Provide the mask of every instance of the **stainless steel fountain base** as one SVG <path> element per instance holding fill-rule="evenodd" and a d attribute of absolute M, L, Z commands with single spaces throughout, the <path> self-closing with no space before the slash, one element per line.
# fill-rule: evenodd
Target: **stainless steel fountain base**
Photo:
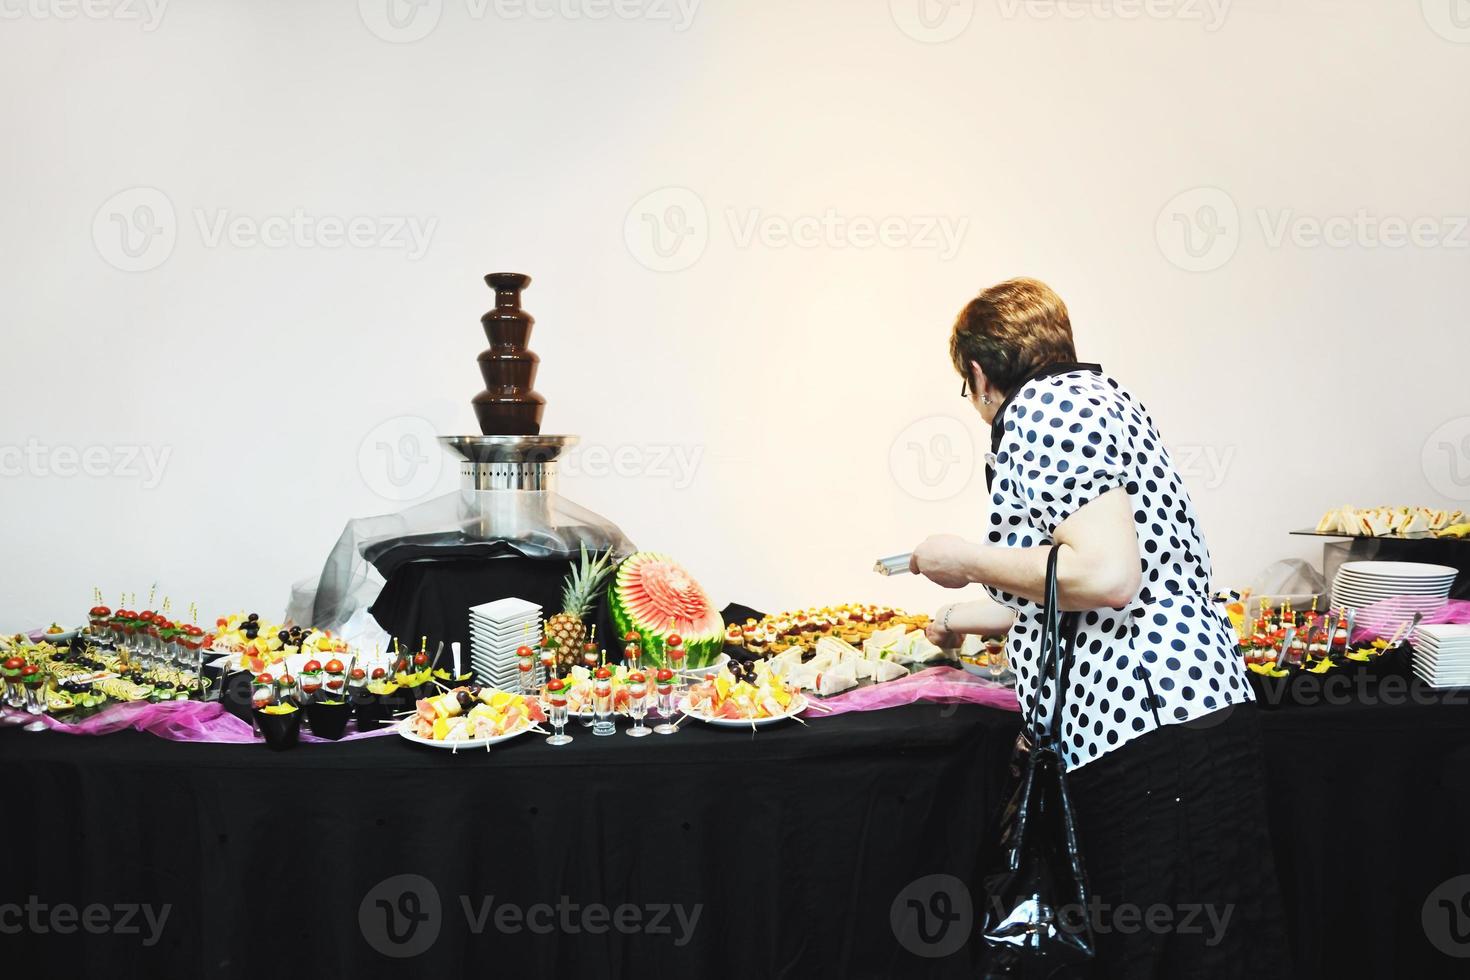
<path fill-rule="evenodd" d="M 556 460 L 566 448 L 578 443 L 578 436 L 552 435 L 476 435 L 439 437 L 440 445 L 461 459 L 460 471 L 464 488 L 475 490 L 500 490 L 555 491 Z"/>

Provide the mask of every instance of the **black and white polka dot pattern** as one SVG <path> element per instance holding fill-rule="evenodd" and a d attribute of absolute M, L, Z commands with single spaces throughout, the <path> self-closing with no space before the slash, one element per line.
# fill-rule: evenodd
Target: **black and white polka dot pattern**
<path fill-rule="evenodd" d="M 1190 499 L 1147 411 L 1112 379 L 1094 371 L 1080 370 L 1029 381 L 1014 395 L 997 422 L 1002 427 L 994 468 L 988 542 L 1004 547 L 1049 546 L 1056 526 L 1102 492 L 1125 487 L 1133 505 L 1143 572 L 1140 593 L 1126 607 L 1080 613 L 1061 733 L 1069 767 L 1076 768 L 1161 725 L 1185 722 L 1252 697 L 1236 648 L 1233 628 L 1211 598 L 1211 560 Z M 1022 712 L 1030 712 L 1039 668 L 1041 604 L 987 586 L 993 597 L 1018 612 L 1006 646 L 1017 673 Z M 1054 683 L 1042 688 L 1041 724 L 1051 731 Z"/>

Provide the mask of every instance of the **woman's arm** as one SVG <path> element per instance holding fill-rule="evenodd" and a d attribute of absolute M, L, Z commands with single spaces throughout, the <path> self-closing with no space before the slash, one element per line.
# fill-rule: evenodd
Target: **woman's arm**
<path fill-rule="evenodd" d="M 1141 584 L 1140 555 L 1130 496 L 1123 488 L 1113 488 L 1090 501 L 1057 526 L 1052 538 L 1061 548 L 1058 555 L 1058 591 L 1062 608 L 1068 611 L 1123 607 L 1135 597 Z M 1009 548 L 971 543 L 951 534 L 928 538 L 915 549 L 910 569 L 949 589 L 978 582 L 1039 602 L 1043 601 L 1048 547 Z"/>
<path fill-rule="evenodd" d="M 986 593 L 981 598 L 971 602 L 955 603 L 943 606 L 937 611 L 926 632 L 930 641 L 942 647 L 957 647 L 964 635 L 1002 636 L 1008 633 L 1015 619 L 1015 611 L 996 602 Z"/>

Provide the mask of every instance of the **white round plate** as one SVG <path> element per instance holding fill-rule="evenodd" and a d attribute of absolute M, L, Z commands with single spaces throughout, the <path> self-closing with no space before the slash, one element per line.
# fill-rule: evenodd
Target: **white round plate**
<path fill-rule="evenodd" d="M 730 659 L 729 655 L 723 652 L 711 663 L 703 667 L 685 668 L 677 672 L 679 676 L 698 681 L 704 681 L 706 673 L 716 672 L 726 664 Z"/>
<path fill-rule="evenodd" d="M 1396 578 L 1442 578 L 1447 576 L 1452 578 L 1458 575 L 1458 569 L 1448 566 L 1426 563 L 1383 561 L 1349 561 L 1340 566 L 1340 571 Z"/>
<path fill-rule="evenodd" d="M 748 719 L 733 719 L 717 718 L 695 712 L 690 709 L 690 700 L 687 696 L 680 704 L 680 710 L 691 718 L 717 727 L 740 728 L 762 727 L 789 719 L 799 714 L 807 708 L 807 701 L 803 695 L 797 694 L 793 698 L 785 714 L 766 718 Z"/>
<path fill-rule="evenodd" d="M 532 729 L 535 723 L 529 719 L 517 731 L 503 735 L 482 739 L 451 741 L 442 741 L 424 738 L 409 730 L 414 717 L 410 716 L 401 720 L 397 726 L 398 734 L 409 741 L 436 749 L 462 750 L 482 749 L 517 737 Z"/>
<path fill-rule="evenodd" d="M 34 642 L 39 643 L 44 642 L 54 644 L 69 642 L 81 633 L 81 627 L 54 634 L 46 634 L 44 629 L 26 635 Z"/>

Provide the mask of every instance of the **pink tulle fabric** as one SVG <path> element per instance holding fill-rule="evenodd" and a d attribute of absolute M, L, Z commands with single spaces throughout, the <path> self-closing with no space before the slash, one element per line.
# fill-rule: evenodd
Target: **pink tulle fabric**
<path fill-rule="evenodd" d="M 1400 620 L 1411 619 L 1417 607 L 1412 605 L 1412 600 L 1404 598 L 1390 598 L 1358 609 L 1358 623 L 1367 614 L 1370 618 Z M 1424 616 L 1421 624 L 1470 624 L 1470 601 L 1460 600 L 1445 600 L 1443 604 Z M 1382 634 L 1372 627 L 1356 626 L 1352 639 L 1356 643 L 1369 642 L 1377 638 L 1391 639 L 1394 631 L 1390 629 Z M 1412 639 L 1406 632 L 1403 639 Z"/>
<path fill-rule="evenodd" d="M 952 667 L 940 666 L 927 669 L 904 678 L 860 688 L 825 699 L 810 698 L 815 706 L 806 714 L 807 719 L 855 711 L 871 711 L 925 700 L 945 703 L 968 702 L 1011 711 L 1020 711 L 1014 689 Z"/>
<path fill-rule="evenodd" d="M 155 704 L 140 702 L 114 705 L 83 721 L 71 724 L 49 717 L 44 719 L 52 731 L 77 735 L 103 735 L 129 728 L 177 741 L 228 743 L 264 742 L 262 738 L 253 734 L 251 724 L 227 712 L 221 704 L 213 702 L 174 701 Z M 394 726 L 383 726 L 375 730 L 360 732 L 351 729 L 340 741 L 375 737 L 394 733 Z M 329 741 L 311 735 L 303 726 L 299 740 L 304 743 Z"/>

